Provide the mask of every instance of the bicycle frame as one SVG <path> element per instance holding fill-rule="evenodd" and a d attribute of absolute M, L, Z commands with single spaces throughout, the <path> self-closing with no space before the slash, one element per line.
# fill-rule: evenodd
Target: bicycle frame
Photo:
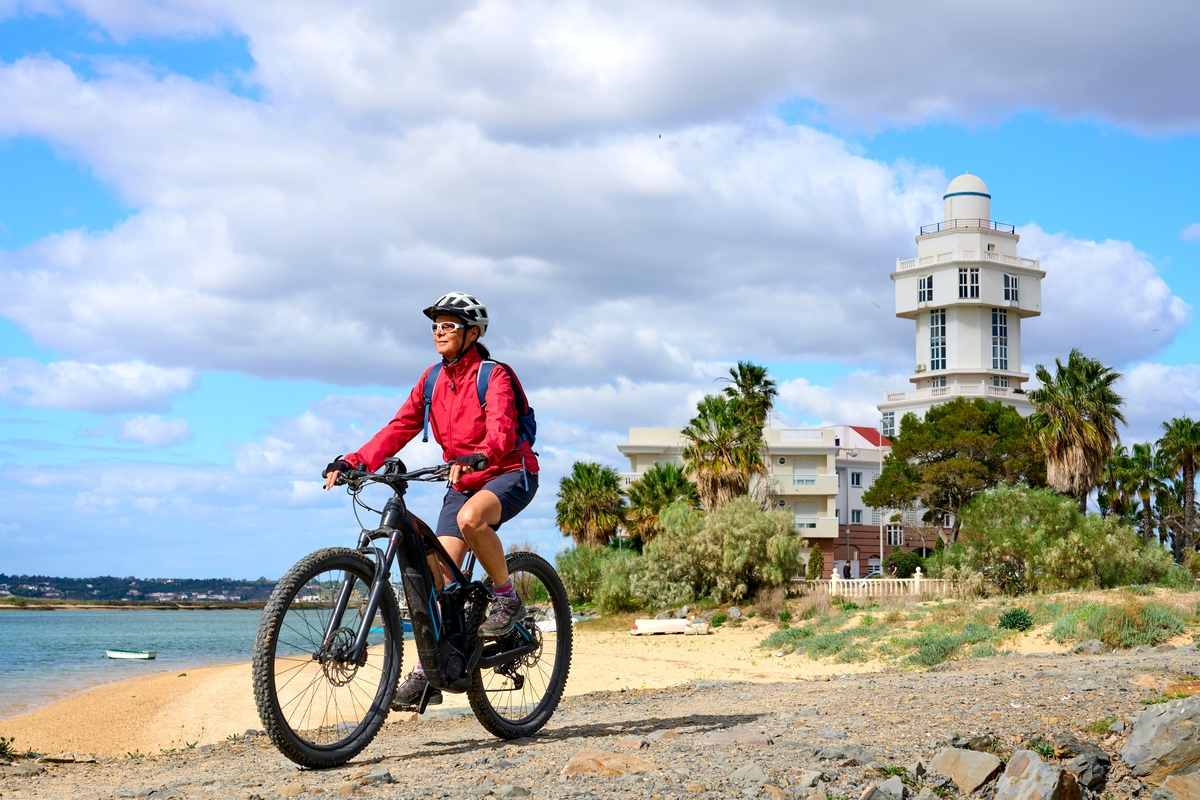
<path fill-rule="evenodd" d="M 337 657 L 362 665 L 366 662 L 369 632 L 384 591 L 390 591 L 389 578 L 393 562 L 398 565 L 411 619 L 414 639 L 426 678 L 432 686 L 449 691 L 465 691 L 470 685 L 471 674 L 478 665 L 493 666 L 532 651 L 534 646 L 527 641 L 514 648 L 490 648 L 485 658 L 482 643 L 463 615 L 466 602 L 486 603 L 492 594 L 482 581 L 471 580 L 476 556 L 470 554 L 465 571 L 460 569 L 431 530 L 415 526 L 404 499 L 407 482 L 388 483 L 395 493 L 385 504 L 379 528 L 360 533 L 358 550 L 374 557 L 375 567 L 369 594 L 352 645 Z M 330 620 L 324 633 L 322 652 L 328 652 L 351 598 L 354 580 L 347 575 L 339 591 Z M 450 573 L 451 580 L 442 585 L 441 575 L 435 575 L 430 565 L 430 556 Z M 372 544 L 380 538 L 387 538 L 386 550 Z"/>

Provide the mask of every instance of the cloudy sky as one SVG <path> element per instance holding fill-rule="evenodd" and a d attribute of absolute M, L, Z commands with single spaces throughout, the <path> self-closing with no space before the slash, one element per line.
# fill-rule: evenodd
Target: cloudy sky
<path fill-rule="evenodd" d="M 918 226 L 941 218 L 940 196 L 949 177 L 971 170 L 989 182 L 995 218 L 1019 225 L 1022 254 L 1043 259 L 1044 315 L 1024 325 L 1026 368 L 1077 347 L 1122 369 L 1129 440 L 1155 436 L 1162 418 L 1200 412 L 1200 202 L 1200 97 L 1194 86 L 1200 6 L 1164 3 L 1128 14 L 1106 3 L 955 3 L 952 8 L 778 3 L 435 3 L 194 0 L 0 0 L 0 573 L 274 576 L 311 548 L 352 541 L 356 529 L 346 496 L 317 490 L 318 470 L 335 454 L 356 448 L 388 418 L 433 355 L 421 307 L 447 289 L 471 290 L 490 305 L 492 353 L 516 366 L 539 413 L 543 491 L 505 535 L 551 553 L 563 545 L 552 521 L 556 481 L 576 458 L 622 465 L 616 446 L 629 426 L 677 425 L 735 359 L 765 362 L 782 385 L 781 417 L 792 423 L 874 423 L 882 393 L 906 388 L 913 328 L 892 315 L 893 260 L 912 255 Z M 411 465 L 431 463 L 439 451 L 418 442 L 401 453 Z M 433 517 L 439 497 L 424 490 L 411 496 L 416 511 Z"/>

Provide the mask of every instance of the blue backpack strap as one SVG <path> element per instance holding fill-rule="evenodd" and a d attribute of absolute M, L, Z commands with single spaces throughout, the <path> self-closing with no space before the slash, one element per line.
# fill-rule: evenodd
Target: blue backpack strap
<path fill-rule="evenodd" d="M 481 408 L 486 408 L 486 396 L 493 370 L 497 366 L 497 362 L 490 360 L 483 360 L 480 365 L 477 376 L 477 397 Z"/>
<path fill-rule="evenodd" d="M 422 442 L 428 442 L 428 434 L 432 400 L 434 389 L 442 368 L 442 363 L 438 362 L 431 367 L 426 376 L 423 389 L 424 398 L 423 421 L 423 431 Z"/>

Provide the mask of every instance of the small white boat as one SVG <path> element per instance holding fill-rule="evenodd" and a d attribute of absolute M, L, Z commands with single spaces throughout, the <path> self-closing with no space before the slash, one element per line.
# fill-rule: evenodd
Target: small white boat
<path fill-rule="evenodd" d="M 156 651 L 136 651 L 113 649 L 105 650 L 106 657 L 112 659 L 141 660 L 151 660 L 156 658 Z"/>

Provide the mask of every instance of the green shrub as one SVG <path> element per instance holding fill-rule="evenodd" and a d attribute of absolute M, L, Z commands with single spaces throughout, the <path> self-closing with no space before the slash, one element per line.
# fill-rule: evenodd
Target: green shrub
<path fill-rule="evenodd" d="M 571 604 L 584 604 L 592 602 L 605 568 L 605 564 L 614 554 L 613 550 L 593 545 L 580 545 L 560 552 L 556 558 L 557 571 L 562 579 Z"/>
<path fill-rule="evenodd" d="M 13 759 L 16 757 L 16 753 L 13 748 L 14 740 L 13 738 L 0 736 L 0 758 Z"/>
<path fill-rule="evenodd" d="M 810 581 L 823 579 L 824 563 L 823 554 L 818 541 L 810 541 L 809 544 L 810 551 L 805 570 L 805 578 Z"/>
<path fill-rule="evenodd" d="M 1077 641 L 1097 639 L 1109 647 L 1123 649 L 1141 645 L 1157 645 L 1182 632 L 1185 626 L 1182 616 L 1172 608 L 1160 604 L 1131 601 L 1121 605 L 1084 604 L 1070 611 L 1054 624 L 1051 635 L 1058 641 Z"/>
<path fill-rule="evenodd" d="M 917 553 L 908 550 L 898 549 L 888 554 L 884 561 L 884 575 L 894 575 L 899 578 L 911 578 L 918 567 L 922 566 L 923 560 Z"/>
<path fill-rule="evenodd" d="M 636 610 L 642 606 L 642 600 L 635 591 L 636 576 L 642 568 L 642 558 L 632 551 L 611 551 L 611 555 L 604 561 L 604 572 L 595 591 L 594 602 L 601 612 L 607 614 Z"/>
<path fill-rule="evenodd" d="M 987 658 L 997 655 L 997 650 L 993 642 L 987 641 L 985 642 L 980 642 L 972 646 L 969 652 L 970 657 L 975 658 Z"/>
<path fill-rule="evenodd" d="M 1055 753 L 1054 746 L 1044 738 L 1040 736 L 1035 736 L 1025 741 L 1024 748 L 1037 753 L 1047 760 L 1053 758 Z"/>
<path fill-rule="evenodd" d="M 909 659 L 915 663 L 925 666 L 934 666 L 943 662 L 954 656 L 958 651 L 962 643 L 959 637 L 949 633 L 937 631 L 923 633 L 915 639 L 917 650 Z"/>
<path fill-rule="evenodd" d="M 1140 584 L 1137 584 L 1126 587 L 1126 591 L 1134 595 L 1145 596 L 1152 595 L 1153 591 L 1150 587 Z"/>
<path fill-rule="evenodd" d="M 721 626 L 729 620 L 725 612 L 718 612 L 710 619 L 710 623 L 713 628 L 716 628 Z"/>
<path fill-rule="evenodd" d="M 791 613 L 786 609 L 779 612 L 778 617 L 778 621 L 782 627 L 786 627 L 790 624 L 792 617 Z"/>
<path fill-rule="evenodd" d="M 1082 514 L 1074 501 L 1046 489 L 1032 489 L 1022 486 L 1000 486 L 977 495 L 963 510 L 961 538 L 964 565 L 980 573 L 991 588 L 1010 595 L 1039 591 L 1055 591 L 1078 588 L 1107 588 L 1134 583 L 1156 583 L 1171 576 L 1171 555 L 1156 543 L 1144 542 L 1130 526 L 1115 516 L 1104 517 Z"/>
<path fill-rule="evenodd" d="M 752 499 L 745 496 L 707 513 L 691 508 L 685 503 L 675 503 L 660 514 L 662 532 L 644 548 L 645 568 L 639 577 L 635 591 L 652 605 L 669 606 L 710 596 L 719 602 L 737 601 L 752 596 L 762 588 L 783 586 L 801 572 L 801 540 L 792 533 L 792 518 L 786 512 L 761 510 Z"/>
<path fill-rule="evenodd" d="M 1009 609 L 1002 614 L 998 622 L 998 627 L 1002 629 L 1021 631 L 1025 631 L 1031 628 L 1034 623 L 1033 618 L 1029 611 L 1024 608 L 1018 607 L 1014 607 Z"/>

